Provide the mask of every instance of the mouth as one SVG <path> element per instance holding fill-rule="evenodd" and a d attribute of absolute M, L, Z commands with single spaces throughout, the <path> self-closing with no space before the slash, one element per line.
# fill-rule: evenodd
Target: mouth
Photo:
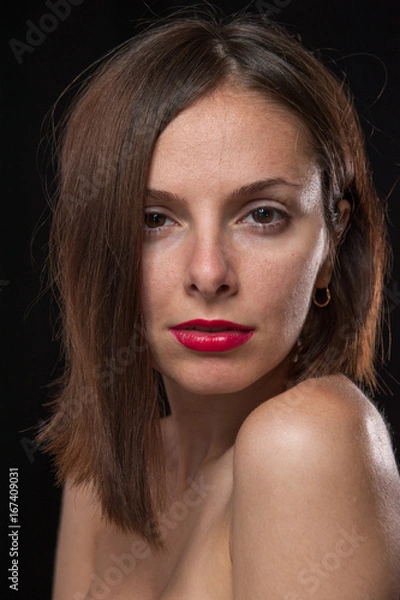
<path fill-rule="evenodd" d="M 196 319 L 173 326 L 172 329 L 181 330 L 210 332 L 237 331 L 254 331 L 254 328 L 250 327 L 240 324 L 228 321 L 222 320 L 212 320 Z"/>
<path fill-rule="evenodd" d="M 254 328 L 228 321 L 218 320 L 209 321 L 201 319 L 196 319 L 173 326 L 169 329 L 178 342 L 187 348 L 199 352 L 224 352 L 233 349 L 246 343 L 252 336 L 254 332 Z"/>

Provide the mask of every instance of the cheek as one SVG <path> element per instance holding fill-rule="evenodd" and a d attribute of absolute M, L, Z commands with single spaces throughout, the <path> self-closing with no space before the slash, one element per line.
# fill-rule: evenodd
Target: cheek
<path fill-rule="evenodd" d="M 239 291 L 236 301 L 240 308 L 256 315 L 261 310 L 262 314 L 273 316 L 278 329 L 278 322 L 282 332 L 298 327 L 306 318 L 317 275 L 323 260 L 326 237 L 324 227 L 320 227 L 313 221 L 291 235 L 272 242 L 251 238 L 250 243 L 248 236 L 236 236 L 226 256 L 238 279 Z M 184 309 L 187 300 L 183 287 L 185 271 L 188 267 L 183 257 L 188 255 L 187 248 L 163 246 L 163 251 L 155 244 L 143 253 L 143 305 L 144 315 L 149 327 L 159 318 L 165 317 L 166 309 L 173 307 L 179 311 L 180 303 Z"/>
<path fill-rule="evenodd" d="M 182 276 L 178 265 L 177 256 L 173 256 L 169 253 L 154 251 L 154 247 L 143 253 L 142 266 L 142 303 L 145 320 L 149 325 L 153 322 L 166 306 L 168 298 L 171 298 L 171 291 L 177 288 L 177 282 L 182 280 Z"/>
<path fill-rule="evenodd" d="M 293 331 L 301 329 L 307 315 L 315 282 L 324 254 L 323 250 L 325 237 L 323 232 L 313 245 L 306 244 L 295 247 L 286 247 L 269 254 L 262 261 L 262 255 L 253 255 L 251 263 L 251 285 L 248 281 L 248 287 L 254 299 L 266 314 L 266 318 L 271 317 L 271 326 L 282 332 L 284 337 L 293 335 Z"/>

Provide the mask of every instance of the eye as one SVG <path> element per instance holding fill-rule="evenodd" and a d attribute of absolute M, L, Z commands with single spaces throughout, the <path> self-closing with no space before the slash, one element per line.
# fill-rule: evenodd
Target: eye
<path fill-rule="evenodd" d="M 276 211 L 273 209 L 266 207 L 261 207 L 256 209 L 251 212 L 251 215 L 255 222 L 264 224 L 267 223 L 271 223 L 276 215 Z"/>
<path fill-rule="evenodd" d="M 261 225 L 270 225 L 272 226 L 281 222 L 288 219 L 289 217 L 285 212 L 272 207 L 266 206 L 260 206 L 250 212 L 243 220 L 245 222 L 254 222 Z"/>
<path fill-rule="evenodd" d="M 155 212 L 147 212 L 144 217 L 145 223 L 145 228 L 155 230 L 161 228 L 169 222 L 172 223 L 171 219 L 162 213 L 154 211 Z"/>

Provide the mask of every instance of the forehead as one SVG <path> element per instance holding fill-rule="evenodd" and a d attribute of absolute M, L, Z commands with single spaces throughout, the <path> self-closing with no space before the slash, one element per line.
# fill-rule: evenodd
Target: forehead
<path fill-rule="evenodd" d="M 200 178 L 204 184 L 229 181 L 233 186 L 242 184 L 244 180 L 256 180 L 265 177 L 282 177 L 297 180 L 303 184 L 316 169 L 309 133 L 300 119 L 287 108 L 271 99 L 267 99 L 257 92 L 225 87 L 200 99 L 180 113 L 166 128 L 158 140 L 153 155 L 150 177 L 150 187 L 178 186 L 189 178 Z"/>

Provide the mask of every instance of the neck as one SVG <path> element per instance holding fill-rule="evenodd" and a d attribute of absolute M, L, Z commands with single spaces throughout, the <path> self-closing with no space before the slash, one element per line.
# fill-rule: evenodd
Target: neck
<path fill-rule="evenodd" d="M 238 431 L 248 415 L 260 404 L 283 392 L 286 387 L 287 375 L 287 368 L 282 367 L 262 378 L 244 390 L 229 394 L 209 395 L 194 394 L 183 389 L 167 376 L 163 378 L 172 414 L 165 420 L 166 426 L 168 461 L 168 470 L 174 490 L 185 490 L 188 485 L 188 479 L 195 479 L 205 467 L 216 461 L 234 445 Z"/>

